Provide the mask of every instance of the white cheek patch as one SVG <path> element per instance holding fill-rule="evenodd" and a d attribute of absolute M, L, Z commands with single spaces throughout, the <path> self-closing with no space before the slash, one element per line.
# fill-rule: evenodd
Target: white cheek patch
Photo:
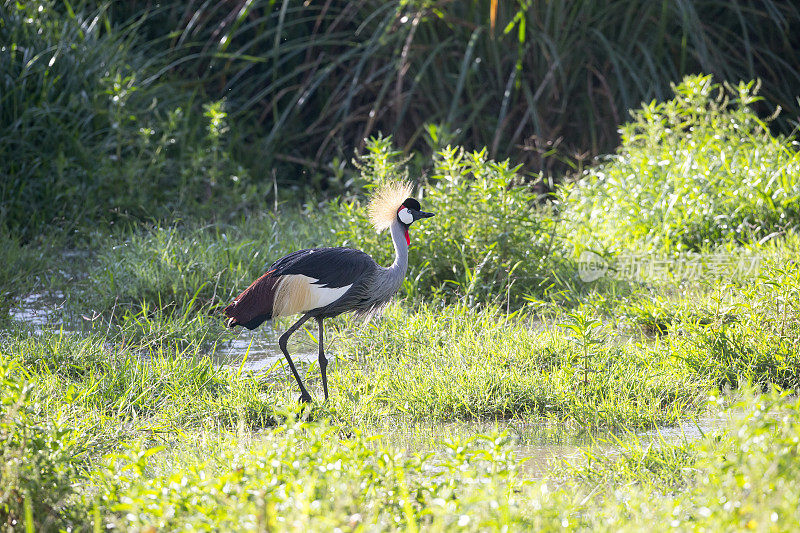
<path fill-rule="evenodd" d="M 403 224 L 410 225 L 413 221 L 413 217 L 406 207 L 404 207 L 398 211 L 398 217 Z"/>

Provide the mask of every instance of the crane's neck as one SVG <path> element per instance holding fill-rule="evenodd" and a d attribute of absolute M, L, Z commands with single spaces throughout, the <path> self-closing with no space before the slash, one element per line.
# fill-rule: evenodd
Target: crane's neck
<path fill-rule="evenodd" d="M 390 227 L 391 234 L 395 250 L 395 258 L 394 263 L 388 268 L 400 274 L 400 278 L 404 277 L 408 264 L 408 245 L 406 228 L 396 219 Z"/>

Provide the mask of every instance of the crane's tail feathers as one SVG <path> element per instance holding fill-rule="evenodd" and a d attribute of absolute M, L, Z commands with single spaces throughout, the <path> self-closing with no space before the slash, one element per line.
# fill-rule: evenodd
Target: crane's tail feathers
<path fill-rule="evenodd" d="M 252 330 L 273 317 L 276 297 L 282 277 L 273 277 L 268 273 L 260 277 L 246 289 L 228 306 L 224 310 L 225 315 L 230 318 L 225 322 L 228 329 L 237 326 L 242 326 Z"/>
<path fill-rule="evenodd" d="M 398 210 L 405 200 L 412 195 L 412 185 L 406 181 L 393 181 L 385 184 L 380 187 L 373 193 L 368 206 L 368 213 L 370 221 L 375 229 L 379 232 L 389 227 L 394 221 L 397 215 Z"/>

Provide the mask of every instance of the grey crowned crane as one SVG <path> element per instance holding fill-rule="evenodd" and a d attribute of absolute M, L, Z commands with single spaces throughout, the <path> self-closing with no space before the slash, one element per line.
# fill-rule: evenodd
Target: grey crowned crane
<path fill-rule="evenodd" d="M 367 254 L 362 251 L 349 248 L 319 248 L 296 251 L 274 262 L 266 272 L 241 293 L 224 311 L 228 319 L 226 325 L 230 328 L 241 326 L 253 330 L 267 320 L 282 316 L 303 314 L 279 339 L 279 345 L 301 390 L 300 401 L 309 403 L 312 399 L 301 379 L 287 350 L 289 337 L 310 318 L 315 318 L 319 328 L 319 363 L 326 401 L 328 397 L 326 369 L 328 364 L 323 347 L 323 320 L 350 311 L 367 316 L 384 307 L 401 286 L 408 266 L 409 228 L 416 220 L 432 217 L 432 213 L 422 212 L 419 201 L 410 197 L 412 189 L 410 183 L 396 182 L 385 185 L 374 194 L 368 206 L 370 221 L 378 232 L 389 228 L 395 249 L 395 260 L 390 267 L 381 267 Z"/>

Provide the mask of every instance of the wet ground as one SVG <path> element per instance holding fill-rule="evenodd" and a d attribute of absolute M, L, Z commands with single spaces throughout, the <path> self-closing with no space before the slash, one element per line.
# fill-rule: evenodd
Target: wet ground
<path fill-rule="evenodd" d="M 17 306 L 13 307 L 9 310 L 9 316 L 13 321 L 30 326 L 36 330 L 40 330 L 46 327 L 55 327 L 63 325 L 63 309 L 65 302 L 64 294 L 57 292 L 52 294 L 38 293 L 31 294 L 20 300 Z"/>
<path fill-rule="evenodd" d="M 436 451 L 431 445 L 451 438 L 460 440 L 481 435 L 489 435 L 504 432 L 508 435 L 509 444 L 513 447 L 521 469 L 527 477 L 536 478 L 545 476 L 555 464 L 566 463 L 580 465 L 586 462 L 585 450 L 591 449 L 593 453 L 609 456 L 621 453 L 627 445 L 658 448 L 662 446 L 694 441 L 721 430 L 730 422 L 727 418 L 706 416 L 695 420 L 685 420 L 674 426 L 664 426 L 645 431 L 614 433 L 602 431 L 590 434 L 576 435 L 575 431 L 558 422 L 533 418 L 491 421 L 463 421 L 444 423 L 417 423 L 375 428 L 377 433 L 383 435 L 380 440 L 384 443 L 411 450 L 423 450 Z"/>
<path fill-rule="evenodd" d="M 265 324 L 260 328 L 254 331 L 243 330 L 232 342 L 217 346 L 212 358 L 221 366 L 257 373 L 269 373 L 278 365 L 282 364 L 285 359 L 278 345 L 278 339 L 282 331 L 277 331 L 269 324 Z M 292 336 L 289 349 L 293 361 L 299 363 L 309 363 L 317 361 L 318 356 L 316 339 L 311 339 L 304 329 L 300 329 Z M 328 353 L 329 357 L 333 358 L 334 354 Z"/>
<path fill-rule="evenodd" d="M 657 427 L 651 430 L 621 434 L 599 433 L 575 437 L 577 432 L 554 420 L 543 420 L 538 418 L 490 421 L 459 421 L 443 423 L 431 422 L 420 422 L 397 424 L 387 421 L 387 425 L 374 428 L 374 433 L 382 435 L 381 442 L 410 450 L 429 450 L 433 444 L 451 438 L 461 439 L 500 432 L 507 432 L 523 470 L 529 476 L 535 478 L 545 475 L 553 463 L 564 462 L 578 464 L 585 462 L 584 450 L 591 448 L 596 452 L 611 455 L 621 452 L 624 443 L 637 443 L 642 446 L 659 446 L 696 440 L 722 429 L 729 421 L 725 419 L 706 416 L 696 420 L 686 420 L 674 426 Z M 216 347 L 212 357 L 221 366 L 256 373 L 270 373 L 285 366 L 284 358 L 278 347 L 277 339 L 282 332 L 266 324 L 255 331 L 243 330 L 234 340 Z M 33 294 L 21 300 L 18 306 L 9 310 L 10 318 L 15 322 L 29 326 L 35 331 L 51 328 L 65 328 L 66 321 L 63 310 L 65 299 L 63 293 L 49 294 Z M 317 362 L 317 341 L 307 330 L 301 329 L 292 337 L 291 356 L 299 364 Z M 93 317 L 81 317 L 85 323 Z M 336 354 L 328 353 L 333 360 Z"/>

